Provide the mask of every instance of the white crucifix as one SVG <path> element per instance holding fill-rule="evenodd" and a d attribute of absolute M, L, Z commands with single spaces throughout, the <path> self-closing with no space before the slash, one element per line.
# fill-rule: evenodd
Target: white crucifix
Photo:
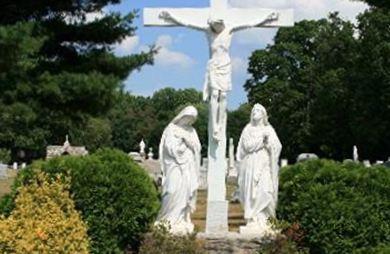
<path fill-rule="evenodd" d="M 145 8 L 144 13 L 144 26 L 182 26 L 202 31 L 206 34 L 209 42 L 210 56 L 207 67 L 204 86 L 204 100 L 209 101 L 209 125 L 208 170 L 208 198 L 206 228 L 206 233 L 224 233 L 228 231 L 228 203 L 226 199 L 226 185 L 225 181 L 227 169 L 226 152 L 227 95 L 232 88 L 232 65 L 230 55 L 230 46 L 234 32 L 255 27 L 284 27 L 293 25 L 293 9 L 281 10 L 252 8 L 248 9 L 238 8 L 229 8 L 227 0 L 211 0 L 211 8 Z"/>

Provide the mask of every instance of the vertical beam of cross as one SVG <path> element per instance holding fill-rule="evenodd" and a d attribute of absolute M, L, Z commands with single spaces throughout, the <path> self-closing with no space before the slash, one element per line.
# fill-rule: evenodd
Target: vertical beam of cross
<path fill-rule="evenodd" d="M 228 0 L 210 0 L 210 3 L 211 9 L 220 10 L 229 8 L 228 7 Z"/>

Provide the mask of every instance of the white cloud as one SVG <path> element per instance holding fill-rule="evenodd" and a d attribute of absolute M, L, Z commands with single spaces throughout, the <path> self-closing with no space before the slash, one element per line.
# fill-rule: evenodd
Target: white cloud
<path fill-rule="evenodd" d="M 178 66 L 187 68 L 194 64 L 195 62 L 192 58 L 185 54 L 177 51 L 172 50 L 171 47 L 174 43 L 174 39 L 171 36 L 167 35 L 162 35 L 157 38 L 156 45 L 159 49 L 158 53 L 155 58 L 155 61 L 156 65 L 165 66 Z"/>
<path fill-rule="evenodd" d="M 339 12 L 341 18 L 355 22 L 357 15 L 367 9 L 368 7 L 365 3 L 348 0 L 230 0 L 230 4 L 234 7 L 247 8 L 286 8 L 284 9 L 291 8 L 295 10 L 295 21 L 297 22 L 306 19 L 312 19 L 316 20 L 327 17 L 330 12 Z M 240 33 L 236 40 L 240 44 L 244 45 L 253 44 L 265 45 L 272 42 L 272 39 L 275 33 L 274 29 L 271 33 L 270 29 L 264 29 L 260 30 L 256 29 L 251 29 Z"/>
<path fill-rule="evenodd" d="M 115 45 L 115 51 L 117 55 L 122 56 L 131 54 L 136 52 L 137 49 L 140 43 L 140 38 L 137 36 L 126 37 L 120 44 Z"/>

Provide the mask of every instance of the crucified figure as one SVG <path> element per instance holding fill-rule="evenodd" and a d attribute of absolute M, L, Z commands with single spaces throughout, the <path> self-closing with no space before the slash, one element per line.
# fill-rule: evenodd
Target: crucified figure
<path fill-rule="evenodd" d="M 212 132 L 213 139 L 217 142 L 223 138 L 223 128 L 226 124 L 227 116 L 227 93 L 232 90 L 232 64 L 230 54 L 229 52 L 233 34 L 234 32 L 249 28 L 260 27 L 269 22 L 272 22 L 279 19 L 279 14 L 271 11 L 262 18 L 260 17 L 256 23 L 237 26 L 228 23 L 223 19 L 215 17 L 209 18 L 207 25 L 203 26 L 187 22 L 182 18 L 176 17 L 167 11 L 162 11 L 159 16 L 161 19 L 174 24 L 191 28 L 205 32 L 209 42 L 210 58 L 208 62 L 203 94 L 203 98 L 205 101 L 209 101 L 211 114 Z"/>

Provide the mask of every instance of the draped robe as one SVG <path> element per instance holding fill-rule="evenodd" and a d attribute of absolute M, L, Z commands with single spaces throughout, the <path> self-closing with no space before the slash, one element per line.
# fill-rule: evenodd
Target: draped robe
<path fill-rule="evenodd" d="M 255 126 L 249 123 L 242 132 L 237 151 L 237 160 L 239 164 L 239 190 L 240 200 L 245 210 L 245 219 L 250 223 L 266 223 L 267 219 L 271 217 L 275 217 L 275 213 L 278 191 L 278 173 L 279 169 L 278 162 L 282 146 L 272 126 L 271 125 L 261 126 Z M 268 138 L 268 142 L 264 141 Z"/>
<path fill-rule="evenodd" d="M 160 145 L 160 157 L 163 176 L 162 189 L 162 206 L 159 213 L 157 221 L 160 222 L 164 221 L 169 223 L 173 232 L 190 232 L 194 229 L 190 219 L 190 214 L 195 211 L 196 199 L 196 195 L 199 184 L 198 183 L 200 163 L 200 152 L 201 146 L 195 129 L 191 126 L 182 127 L 170 122 L 163 134 Z"/>

